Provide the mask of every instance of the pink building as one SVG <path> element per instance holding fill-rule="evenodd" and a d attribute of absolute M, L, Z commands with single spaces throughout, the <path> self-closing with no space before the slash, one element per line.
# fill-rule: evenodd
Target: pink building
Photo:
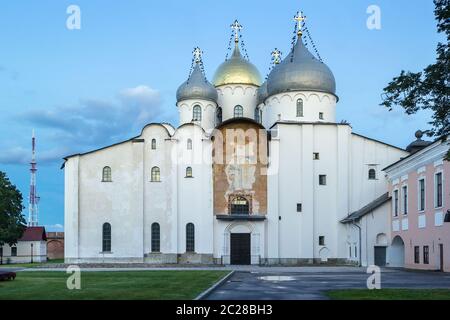
<path fill-rule="evenodd" d="M 422 135 L 419 131 L 416 135 L 418 139 L 409 146 L 412 154 L 384 169 L 387 175 L 389 183 L 389 192 L 392 198 L 390 221 L 391 234 L 390 265 L 414 269 L 450 271 L 450 162 L 443 160 L 450 147 L 449 136 L 445 139 L 439 139 L 431 143 L 427 143 L 421 139 Z"/>

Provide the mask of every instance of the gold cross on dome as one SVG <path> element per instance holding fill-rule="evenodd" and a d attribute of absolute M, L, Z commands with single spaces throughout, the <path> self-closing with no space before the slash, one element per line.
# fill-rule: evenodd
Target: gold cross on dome
<path fill-rule="evenodd" d="M 281 58 L 282 52 L 276 48 L 275 48 L 273 52 L 271 53 L 273 62 L 275 63 L 273 64 L 279 64 L 281 62 Z"/>
<path fill-rule="evenodd" d="M 306 16 L 303 16 L 303 12 L 301 10 L 299 13 L 298 11 L 296 15 L 293 20 L 297 22 L 297 33 L 299 36 L 302 35 L 302 22 L 306 20 Z"/>
<path fill-rule="evenodd" d="M 193 52 L 195 62 L 198 63 L 201 61 L 202 53 L 201 49 L 198 47 L 196 47 Z"/>
<path fill-rule="evenodd" d="M 239 42 L 239 33 L 242 28 L 242 25 L 239 24 L 238 20 L 235 20 L 233 24 L 230 26 L 231 28 L 234 32 L 235 38 L 235 42 Z"/>

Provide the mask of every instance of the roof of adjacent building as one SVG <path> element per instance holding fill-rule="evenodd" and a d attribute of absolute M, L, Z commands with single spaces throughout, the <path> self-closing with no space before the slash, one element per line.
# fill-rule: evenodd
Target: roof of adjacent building
<path fill-rule="evenodd" d="M 37 226 L 38 227 L 26 227 L 26 228 L 22 236 L 18 241 L 45 241 L 47 240 L 45 228 Z"/>
<path fill-rule="evenodd" d="M 388 193 L 386 193 L 381 196 L 373 201 L 362 208 L 352 213 L 347 217 L 345 219 L 341 220 L 341 223 L 349 223 L 360 219 L 364 216 L 372 212 L 379 207 L 390 200 L 391 198 Z"/>

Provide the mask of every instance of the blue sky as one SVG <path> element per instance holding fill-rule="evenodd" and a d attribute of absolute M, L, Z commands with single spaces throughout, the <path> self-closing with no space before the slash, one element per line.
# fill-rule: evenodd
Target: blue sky
<path fill-rule="evenodd" d="M 297 10 L 303 9 L 308 18 L 307 23 L 322 57 L 335 74 L 340 101 L 337 107 L 338 120 L 348 120 L 355 132 L 402 147 L 412 141 L 415 130 L 428 128 L 429 114 L 406 116 L 399 110 L 390 113 L 379 105 L 383 87 L 402 70 L 418 71 L 435 61 L 435 47 L 440 38 L 436 32 L 432 1 L 382 0 L 364 0 L 242 1 L 232 0 L 224 2 L 200 1 L 88 0 L 56 1 L 52 0 L 2 2 L 0 13 L 0 109 L 0 170 L 5 171 L 28 200 L 30 139 L 32 129 L 36 129 L 39 167 L 37 180 L 40 197 L 40 223 L 56 231 L 63 223 L 64 179 L 61 167 L 63 156 L 107 145 L 137 135 L 145 122 L 165 121 L 177 124 L 175 92 L 188 75 L 193 47 L 199 46 L 203 49 L 206 72 L 209 80 L 225 57 L 230 35 L 229 25 L 237 18 L 244 27 L 243 35 L 250 58 L 264 77 L 270 68 L 270 52 L 276 47 L 285 53 L 289 52 L 293 26 L 292 18 Z M 73 3 L 81 8 L 81 30 L 66 29 L 67 7 Z M 366 26 L 368 5 L 381 7 L 381 30 L 369 30 Z"/>

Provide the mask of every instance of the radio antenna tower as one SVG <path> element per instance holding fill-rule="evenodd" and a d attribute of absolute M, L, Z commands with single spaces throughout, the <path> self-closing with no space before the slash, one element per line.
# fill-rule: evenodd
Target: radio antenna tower
<path fill-rule="evenodd" d="M 35 146 L 36 148 L 36 142 L 34 130 L 32 132 L 32 157 L 30 165 L 31 165 L 30 169 L 31 175 L 30 187 L 29 200 L 29 209 L 28 226 L 32 227 L 33 226 L 38 226 L 38 203 L 40 198 L 37 196 L 36 189 L 36 174 L 37 170 L 36 153 Z"/>

